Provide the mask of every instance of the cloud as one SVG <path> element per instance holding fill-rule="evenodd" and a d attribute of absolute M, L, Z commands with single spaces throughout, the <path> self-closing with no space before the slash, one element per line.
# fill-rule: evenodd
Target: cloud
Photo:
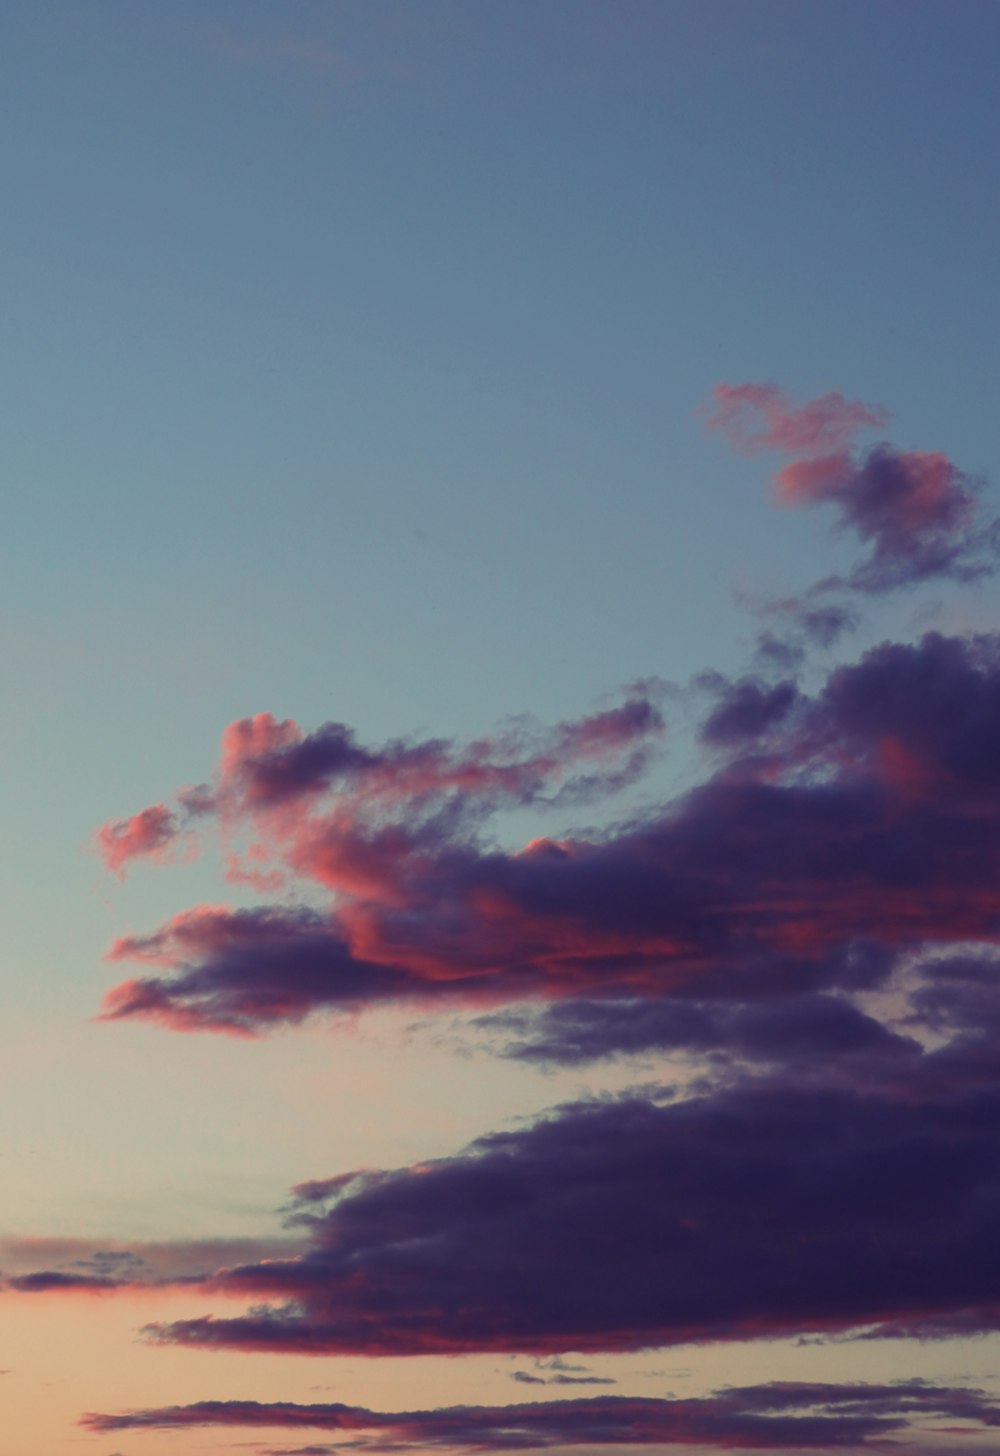
<path fill-rule="evenodd" d="M 83 1275 L 54 1271 L 40 1271 L 20 1276 L 13 1276 L 7 1281 L 10 1288 L 23 1293 L 71 1292 L 100 1293 L 123 1288 L 126 1282 L 109 1276 Z"/>
<path fill-rule="evenodd" d="M 142 1291 L 178 1285 L 206 1296 L 256 1302 L 231 1318 L 212 1314 L 147 1327 L 152 1341 L 203 1348 L 370 1356 L 488 1351 L 557 1356 L 566 1351 L 620 1351 L 685 1343 L 799 1336 L 932 1339 L 1000 1330 L 1000 1268 L 994 1245 L 1000 1202 L 1000 978 L 997 952 L 969 946 L 934 949 L 903 969 L 891 987 L 895 1030 L 839 992 L 781 991 L 746 1001 L 738 984 L 711 1000 L 564 1000 L 487 1018 L 478 1033 L 506 1041 L 505 1054 L 557 1064 L 652 1050 L 701 1058 L 702 1074 L 680 1094 L 651 1084 L 624 1096 L 566 1104 L 532 1123 L 481 1138 L 455 1156 L 400 1169 L 354 1169 L 300 1183 L 286 1212 L 298 1241 L 107 1245 L 85 1240 L 8 1241 L 3 1250 L 8 1292 L 29 1296 Z M 590 1372 L 556 1358 L 514 1376 L 523 1383 L 571 1383 Z"/>
<path fill-rule="evenodd" d="M 746 593 L 739 593 L 738 598 L 747 609 L 770 620 L 776 626 L 764 628 L 758 635 L 755 657 L 757 665 L 768 672 L 791 673 L 801 669 L 812 651 L 830 649 L 846 634 L 859 626 L 859 616 L 855 609 L 843 601 L 817 600 L 826 588 L 821 584 L 801 597 L 751 599 Z"/>
<path fill-rule="evenodd" d="M 785 719 L 795 704 L 799 695 L 795 683 L 787 680 L 774 685 L 750 678 L 745 678 L 736 683 L 728 685 L 720 701 L 701 726 L 701 738 L 709 744 L 726 744 L 760 738 L 768 729 Z"/>
<path fill-rule="evenodd" d="M 175 1030 L 212 1030 L 247 1036 L 282 1022 L 295 1022 L 324 1005 L 343 1012 L 421 994 L 423 980 L 405 968 L 386 966 L 356 958 L 333 919 L 307 908 L 267 907 L 243 910 L 203 906 L 179 915 L 153 935 L 120 937 L 108 952 L 110 960 L 135 960 L 169 966 L 186 963 L 190 968 L 172 978 L 146 976 L 125 981 L 108 993 L 104 1003 L 105 1020 L 139 1016 Z"/>
<path fill-rule="evenodd" d="M 885 644 L 833 672 L 811 697 L 791 683 L 717 679 L 703 735 L 719 758 L 704 781 L 681 798 L 599 833 L 536 839 L 518 851 L 500 848 L 488 835 L 493 815 L 508 806 L 606 790 L 634 777 L 662 730 L 658 712 L 644 700 L 554 732 L 549 743 L 524 752 L 520 733 L 460 747 L 430 743 L 365 751 L 344 731 L 308 736 L 270 719 L 253 720 L 229 735 L 216 812 L 230 834 L 247 826 L 262 864 L 274 863 L 295 887 L 330 894 L 327 907 L 273 904 L 253 908 L 195 907 L 148 934 L 120 936 L 109 957 L 146 970 L 109 991 L 103 1014 L 110 1019 L 144 1018 L 178 1029 L 253 1033 L 321 1011 L 348 1013 L 386 1003 L 488 1007 L 540 998 L 745 1001 L 878 985 L 903 955 L 964 941 L 993 945 L 1000 936 L 1000 898 L 992 868 L 1000 848 L 1000 805 L 985 792 L 1000 778 L 992 746 L 1000 735 L 1000 637 L 948 638 L 932 633 L 913 646 Z"/>
<path fill-rule="evenodd" d="M 162 858 L 184 828 L 215 814 L 223 824 L 252 820 L 266 839 L 299 837 L 293 858 L 331 888 L 358 889 L 379 884 L 392 869 L 393 859 L 419 847 L 418 825 L 428 832 L 443 824 L 468 826 L 507 807 L 586 804 L 630 786 L 645 772 L 664 732 L 663 718 L 649 692 L 642 688 L 617 707 L 545 731 L 524 720 L 491 737 L 460 745 L 443 739 L 392 742 L 376 749 L 363 748 L 344 724 L 328 723 L 308 735 L 292 720 L 278 720 L 267 712 L 231 723 L 223 734 L 221 760 L 215 784 L 190 786 L 178 791 L 174 810 L 157 803 L 126 819 L 109 821 L 94 834 L 107 866 L 119 874 L 130 860 L 144 855 Z M 345 840 L 355 820 L 359 822 L 358 842 L 376 820 L 388 827 L 376 849 L 369 832 L 367 861 L 347 862 L 317 824 L 312 839 L 306 833 L 309 806 L 335 788 L 341 810 L 336 825 Z M 230 878 L 239 883 L 261 881 L 261 845 L 251 843 L 247 866 L 234 854 L 230 860 Z M 409 822 L 410 838 L 390 826 L 404 814 Z"/>
<path fill-rule="evenodd" d="M 492 736 L 461 745 L 446 740 L 396 741 L 374 750 L 360 746 L 351 730 L 341 723 L 329 723 L 307 735 L 293 722 L 263 714 L 231 724 L 223 736 L 220 800 L 236 812 L 262 812 L 315 796 L 335 786 L 354 812 L 364 817 L 402 805 L 430 817 L 461 809 L 469 815 L 540 802 L 589 802 L 631 782 L 647 767 L 651 751 L 664 731 L 659 709 L 645 692 L 636 692 L 621 706 L 543 731 L 524 721 Z"/>
<path fill-rule="evenodd" d="M 126 864 L 135 858 L 150 857 L 161 859 L 177 838 L 179 827 L 177 816 L 163 804 L 157 804 L 146 808 L 126 819 L 108 821 L 95 832 L 95 840 L 107 867 L 122 878 Z"/>
<path fill-rule="evenodd" d="M 1000 1196 L 995 1033 L 988 1051 L 964 1069 L 963 1046 L 920 1052 L 882 1077 L 801 1076 L 794 1064 L 765 1076 L 739 1078 L 680 1100 L 656 1100 L 651 1091 L 567 1104 L 530 1124 L 480 1138 L 456 1156 L 397 1170 L 370 1170 L 303 1185 L 293 1209 L 306 1241 L 301 1251 L 224 1266 L 197 1281 L 202 1295 L 258 1301 L 234 1316 L 205 1315 L 146 1327 L 151 1341 L 196 1348 L 321 1355 L 611 1352 L 704 1342 L 844 1334 L 888 1336 L 902 1330 L 927 1339 L 1000 1329 L 1000 1274 L 995 1235 Z M 41 1273 L 9 1282 L 22 1295 L 55 1286 Z"/>
<path fill-rule="evenodd" d="M 30 1293 L 111 1292 L 203 1281 L 207 1273 L 228 1262 L 284 1257 L 301 1251 L 301 1242 L 287 1236 L 280 1238 L 230 1238 L 115 1242 L 77 1238 L 8 1237 L 0 1239 L 0 1260 L 7 1289 Z"/>
<path fill-rule="evenodd" d="M 659 1058 L 656 1081 L 622 1095 L 570 1102 L 446 1157 L 408 1167 L 339 1171 L 298 1184 L 285 1215 L 296 1240 L 151 1245 L 7 1241 L 5 1292 L 55 1298 L 183 1287 L 207 1312 L 145 1327 L 152 1344 L 248 1352 L 382 1356 L 502 1352 L 536 1359 L 509 1377 L 524 1387 L 615 1384 L 561 1356 L 752 1339 L 938 1339 L 1000 1330 L 1000 1152 L 1000 887 L 1000 633 L 883 643 L 819 676 L 798 673 L 809 650 L 830 647 L 856 618 L 833 590 L 867 593 L 992 570 L 993 529 L 980 526 L 977 488 L 943 456 L 856 445 L 886 414 L 835 393 L 796 407 L 772 385 L 719 386 L 710 423 L 740 449 L 784 454 L 776 486 L 783 503 L 831 504 L 867 553 L 850 573 L 770 606 L 785 635 L 762 639 L 753 672 L 699 678 L 701 780 L 681 795 L 588 830 L 567 828 L 572 814 L 640 784 L 663 746 L 662 690 L 637 683 L 618 706 L 549 728 L 518 719 L 475 741 L 422 737 L 367 744 L 339 721 L 312 730 L 264 712 L 229 725 L 212 780 L 97 831 L 109 867 L 119 875 L 136 856 L 164 860 L 181 832 L 219 833 L 230 880 L 275 898 L 248 908 L 198 904 L 148 932 L 120 935 L 108 955 L 133 973 L 106 995 L 103 1018 L 250 1036 L 323 1012 L 348 1018 L 371 1006 L 472 1009 L 465 1027 L 481 1049 L 544 1067 L 577 1067 L 606 1058 Z M 727 1449 L 886 1449 L 932 1419 L 998 1426 L 997 1406 L 981 1392 L 907 1382 L 888 1386 L 755 1385 L 692 1400 L 576 1399 L 501 1407 L 386 1413 L 345 1405 L 213 1401 L 85 1418 L 92 1431 L 228 1426 L 310 1428 L 338 1435 L 299 1453 L 673 1444 Z M 561 816 L 556 831 L 515 848 L 502 841 L 503 814 L 528 809 Z"/>
<path fill-rule="evenodd" d="M 514 1382 L 536 1385 L 613 1385 L 618 1383 L 614 1378 L 597 1376 L 589 1374 L 577 1374 L 565 1373 L 564 1369 L 558 1368 L 558 1356 L 549 1362 L 535 1361 L 536 1369 L 546 1370 L 545 1374 L 540 1375 L 521 1370 L 512 1371 L 510 1377 Z M 582 1370 L 586 1367 L 565 1367 L 566 1370 Z"/>
<path fill-rule="evenodd" d="M 832 1075 L 831 1063 L 846 1059 L 850 1075 L 859 1076 L 859 1061 L 875 1058 L 880 1069 L 887 1059 L 904 1059 L 919 1050 L 917 1042 L 894 1032 L 841 996 L 791 994 L 751 1003 L 664 1000 L 651 1004 L 643 998 L 602 1000 L 569 999 L 545 1004 L 541 1009 L 507 1011 L 476 1019 L 472 1027 L 497 1039 L 501 1056 L 549 1065 L 579 1065 L 614 1056 L 647 1056 L 652 1053 L 724 1054 L 727 1059 L 806 1067 L 811 1060 L 822 1057 L 825 1075 Z"/>
<path fill-rule="evenodd" d="M 346 1443 L 298 1448 L 299 1452 L 321 1453 L 341 1449 L 404 1452 L 423 1450 L 515 1450 L 581 1445 L 646 1447 L 665 1444 L 733 1450 L 834 1450 L 882 1446 L 883 1439 L 908 1434 L 915 1420 L 946 1417 L 968 1422 L 967 1431 L 990 1431 L 1000 1424 L 1000 1407 L 983 1390 L 908 1382 L 882 1385 L 781 1383 L 724 1389 L 705 1397 L 685 1400 L 602 1397 L 495 1407 L 459 1407 L 396 1413 L 378 1412 L 337 1403 L 304 1405 L 287 1402 L 210 1401 L 110 1415 L 90 1414 L 81 1423 L 95 1431 L 217 1427 L 319 1429 L 349 1436 Z"/>
<path fill-rule="evenodd" d="M 721 382 L 713 391 L 711 405 L 702 409 L 708 430 L 721 432 L 733 449 L 741 453 L 773 452 L 810 458 L 828 457 L 852 448 L 857 434 L 866 429 L 884 427 L 890 418 L 884 407 L 848 401 L 838 392 L 830 392 L 797 408 L 773 383 L 749 383 L 733 386 Z"/>
<path fill-rule="evenodd" d="M 863 593 L 880 593 L 932 579 L 972 580 L 996 570 L 1000 523 L 980 524 L 977 485 L 940 452 L 902 451 L 881 443 L 863 455 L 855 451 L 856 436 L 864 430 L 883 426 L 888 418 L 882 407 L 850 402 L 833 392 L 796 408 L 774 384 L 733 385 L 721 384 L 713 391 L 713 404 L 704 411 L 708 429 L 720 431 L 733 448 L 744 453 L 770 451 L 792 457 L 775 477 L 776 499 L 782 505 L 834 505 L 843 526 L 851 530 L 870 551 L 846 578 L 829 578 L 813 590 L 844 588 Z"/>
<path fill-rule="evenodd" d="M 975 528 L 976 496 L 972 482 L 941 453 L 901 452 L 879 445 L 860 464 L 842 456 L 824 460 L 796 461 L 781 470 L 775 480 L 782 500 L 789 505 L 833 503 L 843 519 L 872 550 L 870 556 L 852 572 L 847 582 L 854 590 L 880 592 L 938 577 L 968 582 L 995 570 L 998 539 L 995 524 L 982 530 Z"/>

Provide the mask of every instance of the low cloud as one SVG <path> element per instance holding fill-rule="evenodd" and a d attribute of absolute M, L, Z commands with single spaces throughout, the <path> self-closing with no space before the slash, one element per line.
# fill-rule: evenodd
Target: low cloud
<path fill-rule="evenodd" d="M 229 1238 L 114 1242 L 106 1240 L 47 1237 L 8 1237 L 0 1239 L 0 1263 L 5 1287 L 20 1292 L 33 1293 L 112 1292 L 200 1282 L 221 1265 L 238 1261 L 285 1257 L 301 1252 L 301 1241 L 287 1236 L 279 1238 Z"/>
<path fill-rule="evenodd" d="M 818 1334 L 892 1335 L 901 1330 L 930 1339 L 1000 1329 L 1000 1268 L 995 1257 L 996 1210 L 1000 1205 L 1000 1168 L 995 1135 L 1000 1109 L 995 1073 L 1000 997 L 993 989 L 986 1029 L 956 1031 L 956 1040 L 857 1078 L 799 1076 L 796 1068 L 735 1081 L 681 1100 L 656 1100 L 651 1088 L 615 1098 L 567 1104 L 527 1126 L 481 1138 L 453 1157 L 395 1170 L 367 1170 L 300 1185 L 291 1212 L 305 1247 L 175 1280 L 211 1296 L 260 1301 L 236 1316 L 207 1315 L 147 1327 L 148 1339 L 190 1347 L 314 1354 L 402 1355 L 486 1351 L 547 1355 Z M 22 1295 L 72 1287 L 48 1270 L 8 1281 Z M 945 963 L 929 985 L 951 987 L 961 972 Z M 540 1378 L 578 1373 L 564 1366 L 537 1370 Z M 143 1287 L 143 1275 L 129 1271 L 127 1288 Z"/>
<path fill-rule="evenodd" d="M 348 1441 L 295 1448 L 299 1456 L 352 1448 L 379 1452 L 517 1450 L 582 1445 L 641 1447 L 666 1444 L 742 1451 L 884 1449 L 887 1436 L 895 1442 L 913 1431 L 915 1423 L 930 1417 L 962 1420 L 970 1432 L 992 1431 L 1000 1422 L 1000 1406 L 981 1389 L 930 1385 L 915 1381 L 884 1385 L 779 1383 L 723 1389 L 703 1398 L 680 1400 L 609 1397 L 495 1407 L 458 1407 L 387 1414 L 337 1403 L 301 1405 L 288 1402 L 220 1401 L 84 1417 L 82 1423 L 90 1430 L 179 1430 L 207 1427 L 318 1429 L 347 1435 Z"/>

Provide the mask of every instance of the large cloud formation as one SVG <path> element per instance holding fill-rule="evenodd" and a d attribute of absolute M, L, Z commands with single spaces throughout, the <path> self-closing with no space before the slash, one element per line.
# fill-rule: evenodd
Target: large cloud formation
<path fill-rule="evenodd" d="M 289 1215 L 299 1247 L 143 1264 L 125 1250 L 16 1268 L 5 1287 L 25 1295 L 182 1287 L 208 1302 L 211 1312 L 146 1327 L 150 1341 L 193 1348 L 375 1356 L 496 1351 L 541 1357 L 783 1337 L 942 1338 L 1000 1330 L 1000 634 L 928 635 L 913 644 L 885 642 L 819 676 L 795 676 L 806 643 L 830 645 L 852 617 L 851 592 L 876 594 L 934 579 L 968 580 L 994 566 L 994 528 L 981 524 L 977 488 L 943 456 L 855 446 L 860 432 L 884 427 L 885 412 L 832 393 L 798 407 L 772 385 L 719 386 L 710 420 L 738 449 L 784 453 L 779 499 L 832 505 L 863 545 L 858 566 L 790 603 L 800 645 L 772 641 L 757 673 L 697 679 L 703 777 L 688 793 L 602 828 L 505 845 L 498 826 L 505 810 L 537 807 L 566 817 L 640 783 L 662 746 L 664 697 L 653 682 L 633 687 L 619 706 L 545 731 L 522 722 L 470 744 L 435 739 L 366 745 L 339 722 L 309 732 L 264 713 L 230 725 L 213 779 L 98 832 L 110 869 L 165 858 L 179 835 L 218 829 L 232 880 L 270 897 L 253 907 L 195 906 L 148 933 L 121 936 L 109 955 L 140 970 L 107 994 L 105 1018 L 150 1020 L 177 1030 L 255 1035 L 308 1016 L 399 1003 L 429 1012 L 468 1008 L 464 1034 L 501 1056 L 558 1067 L 637 1056 L 655 1064 L 654 1079 L 628 1094 L 574 1101 L 439 1160 L 399 1169 L 336 1171 L 298 1186 Z M 345 1406 L 211 1402 L 87 1418 L 95 1431 L 221 1425 L 314 1427 L 373 1450 L 673 1443 L 735 1449 L 833 1449 L 906 1441 L 927 1451 L 925 1420 L 995 1427 L 996 1405 L 981 1392 L 911 1383 L 899 1386 L 748 1386 L 692 1401 L 612 1399 L 386 1414 Z"/>
<path fill-rule="evenodd" d="M 626 1350 L 682 1343 L 900 1327 L 935 1335 L 1000 1328 L 1000 1264 L 995 1237 L 1000 1209 L 1000 1090 L 969 1076 L 969 1086 L 930 1056 L 928 1066 L 899 1070 L 896 1087 L 818 1086 L 774 1077 L 663 1105 L 646 1095 L 563 1107 L 530 1127 L 483 1138 L 460 1155 L 410 1169 L 317 1181 L 300 1189 L 300 1215 L 312 1238 L 306 1254 L 225 1268 L 206 1282 L 206 1291 L 273 1302 L 233 1318 L 207 1316 L 150 1328 L 153 1339 L 187 1345 L 308 1353 L 402 1354 L 488 1350 L 540 1353 Z"/>
<path fill-rule="evenodd" d="M 914 1424 L 929 1418 L 961 1420 L 969 1433 L 994 1430 L 1000 1423 L 1000 1406 L 981 1389 L 937 1386 L 915 1381 L 883 1385 L 778 1383 L 729 1388 L 701 1398 L 683 1400 L 609 1397 L 493 1407 L 460 1407 L 389 1413 L 335 1403 L 303 1405 L 289 1402 L 217 1401 L 83 1417 L 82 1425 L 99 1432 L 130 1430 L 188 1430 L 199 1427 L 282 1428 L 332 1431 L 349 1438 L 350 1448 L 374 1452 L 509 1450 L 586 1445 L 634 1447 L 669 1444 L 740 1451 L 865 1448 L 893 1437 L 892 1450 L 903 1451 L 899 1438 L 913 1432 Z M 316 1454 L 343 1449 L 339 1444 L 306 1448 Z"/>
<path fill-rule="evenodd" d="M 996 940 L 1000 903 L 992 870 L 998 847 L 992 746 L 1000 729 L 1000 637 L 953 638 L 931 635 L 915 646 L 886 644 L 836 671 L 810 696 L 791 678 L 704 679 L 716 699 L 701 728 L 712 770 L 690 794 L 610 831 L 540 838 L 513 852 L 490 835 L 498 813 L 530 805 L 560 812 L 604 799 L 642 779 L 665 730 L 655 690 L 639 684 L 619 707 L 544 731 L 524 723 L 467 744 L 434 739 L 366 746 L 342 723 L 329 723 L 310 733 L 265 713 L 229 725 L 214 780 L 98 830 L 98 845 L 117 874 L 140 857 L 163 857 L 184 828 L 214 819 L 229 845 L 228 878 L 266 893 L 308 889 L 310 900 L 282 898 L 249 910 L 199 905 L 149 934 L 121 936 L 109 958 L 147 968 L 109 992 L 103 1013 L 110 1019 L 147 1018 L 177 1029 L 254 1034 L 319 1010 L 351 1012 L 384 1002 L 499 1005 L 534 999 L 756 999 L 873 987 L 904 957 L 927 945 Z M 772 450 L 792 458 L 776 478 L 780 499 L 832 502 L 869 551 L 847 579 L 829 578 L 792 607 L 806 639 L 830 643 L 850 619 L 850 607 L 811 597 L 836 585 L 873 593 L 943 575 L 965 580 L 993 565 L 995 528 L 979 525 L 977 489 L 943 456 L 876 446 L 864 459 L 854 453 L 857 435 L 886 424 L 884 410 L 831 393 L 797 407 L 773 384 L 722 385 L 716 388 L 707 421 L 741 451 Z M 771 665 L 794 661 L 786 643 L 774 642 Z"/>
<path fill-rule="evenodd" d="M 246 828 L 253 865 L 332 896 L 327 909 L 278 902 L 253 908 L 196 907 L 149 934 L 122 936 L 109 952 L 113 961 L 136 961 L 150 970 L 110 991 L 104 1013 L 113 1020 L 139 1016 L 177 1028 L 254 1033 L 318 1010 L 351 1011 L 386 1002 L 486 1005 L 574 997 L 750 1001 L 830 990 L 851 993 L 881 984 L 905 954 L 958 942 L 995 943 L 1000 933 L 1000 805 L 994 744 L 1000 735 L 1000 635 L 963 638 L 931 634 L 915 645 L 885 644 L 833 672 L 811 696 L 791 682 L 720 681 L 702 732 L 713 762 L 706 780 L 682 798 L 604 833 L 538 839 L 514 852 L 488 839 L 489 818 L 512 803 L 581 801 L 632 782 L 645 767 L 663 728 L 658 708 L 639 695 L 619 709 L 554 731 L 552 749 L 519 756 L 492 740 L 462 748 L 438 743 L 365 750 L 338 724 L 312 735 L 265 717 L 229 729 L 213 809 L 230 834 Z"/>
<path fill-rule="evenodd" d="M 802 1058 L 783 1057 L 770 1030 L 770 1070 L 750 1072 L 731 1056 L 714 1086 L 675 1097 L 666 1089 L 567 1104 L 527 1126 L 481 1138 L 460 1154 L 410 1168 L 340 1173 L 295 1189 L 292 1221 L 306 1237 L 305 1249 L 185 1275 L 178 1283 L 254 1305 L 235 1316 L 206 1315 L 147 1328 L 151 1340 L 188 1346 L 306 1354 L 391 1355 L 496 1351 L 542 1354 L 631 1350 L 673 1344 L 813 1334 L 940 1337 L 1000 1329 L 1000 1261 L 995 1234 L 1000 1218 L 1000 994 L 995 963 L 969 958 L 931 962 L 911 999 L 910 1021 L 935 1033 L 932 1045 L 848 1020 L 833 1036 L 816 1035 L 816 1007 Z M 165 1283 L 128 1268 L 101 1270 L 100 1289 L 127 1289 Z M 23 1294 L 71 1287 L 55 1269 L 10 1280 Z"/>

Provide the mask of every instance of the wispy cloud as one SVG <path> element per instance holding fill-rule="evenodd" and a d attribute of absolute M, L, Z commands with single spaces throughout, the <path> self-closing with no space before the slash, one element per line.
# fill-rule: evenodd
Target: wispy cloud
<path fill-rule="evenodd" d="M 288 1236 L 277 1238 L 226 1238 L 146 1241 L 117 1241 L 75 1238 L 37 1237 L 7 1237 L 0 1239 L 0 1261 L 6 1287 L 21 1292 L 111 1292 L 204 1281 L 208 1272 L 233 1261 L 287 1257 L 301 1251 L 301 1240 Z"/>

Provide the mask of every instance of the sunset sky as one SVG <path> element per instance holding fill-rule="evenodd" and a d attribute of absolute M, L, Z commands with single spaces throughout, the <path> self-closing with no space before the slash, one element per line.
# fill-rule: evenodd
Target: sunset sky
<path fill-rule="evenodd" d="M 8 0 L 0 23 L 5 177 L 3 707 L 7 751 L 0 1140 L 0 1451 L 3 1456 L 299 1456 L 656 1450 L 950 1456 L 1000 1452 L 1000 213 L 1000 6 L 984 0 Z"/>

